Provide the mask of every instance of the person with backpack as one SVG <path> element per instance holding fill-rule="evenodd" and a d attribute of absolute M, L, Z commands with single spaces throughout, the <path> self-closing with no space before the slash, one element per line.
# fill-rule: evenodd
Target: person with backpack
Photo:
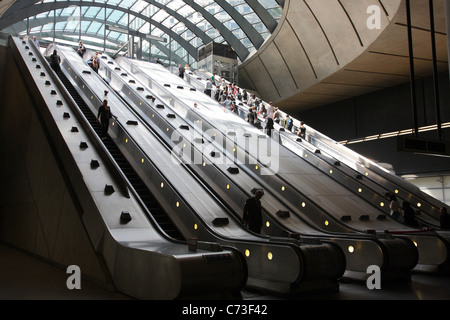
<path fill-rule="evenodd" d="M 79 44 L 77 51 L 77 52 L 80 56 L 80 57 L 84 58 L 83 57 L 86 51 L 86 49 L 82 41 L 80 39 Z"/>
<path fill-rule="evenodd" d="M 286 117 L 285 126 L 286 124 L 286 129 L 290 132 L 292 132 L 293 124 L 293 120 L 288 114 Z"/>

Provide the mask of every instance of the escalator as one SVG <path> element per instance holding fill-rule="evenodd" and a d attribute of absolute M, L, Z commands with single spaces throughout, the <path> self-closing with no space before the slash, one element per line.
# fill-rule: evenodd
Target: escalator
<path fill-rule="evenodd" d="M 304 148 L 312 153 L 316 153 L 317 157 L 332 165 L 336 164 L 334 173 L 342 172 L 348 180 L 352 180 L 350 190 L 357 192 L 369 202 L 376 200 L 375 205 L 386 214 L 389 214 L 389 206 L 380 207 L 379 204 L 388 202 L 390 195 L 395 194 L 398 199 L 409 202 L 419 213 L 417 219 L 422 227 L 438 228 L 439 224 L 439 209 L 446 206 L 449 211 L 450 207 L 428 195 L 415 186 L 389 172 L 372 161 L 355 152 L 306 125 L 307 138 L 303 139 L 294 134 L 300 125 L 300 121 L 291 117 L 293 121 L 293 132 L 285 129 L 283 125 L 288 116 L 285 112 L 278 110 L 280 124 L 275 123 L 275 128 L 280 134 L 280 142 L 288 149 L 301 156 Z M 237 99 L 238 115 L 243 119 L 247 118 L 249 106 Z M 263 118 L 258 119 L 260 127 L 265 127 Z M 197 85 L 195 81 L 193 85 L 198 88 L 204 85 Z M 189 77 L 196 78 L 196 73 Z M 364 191 L 361 194 L 360 188 Z M 199 76 L 203 76 L 200 71 Z M 312 161 L 305 158 L 304 160 Z"/>
<path fill-rule="evenodd" d="M 62 70 L 88 105 L 90 110 L 95 110 L 104 98 L 103 91 L 109 90 L 108 101 L 113 107 L 113 113 L 119 116 L 119 120 L 113 122 L 109 132 L 111 138 L 151 192 L 168 214 L 183 236 L 189 242 L 198 238 L 199 242 L 209 242 L 218 243 L 225 247 L 235 248 L 242 253 L 248 266 L 248 276 L 247 285 L 258 289 L 285 293 L 315 290 L 335 290 L 338 286 L 338 279 L 345 269 L 345 258 L 340 249 L 333 243 L 318 242 L 299 245 L 298 240 L 279 241 L 249 233 L 232 219 L 225 219 L 226 209 L 211 193 L 182 166 L 172 163 L 170 156 L 170 152 L 153 132 L 113 90 L 96 74 L 90 71 L 86 64 L 71 48 L 58 46 L 57 49 L 62 57 Z M 320 268 L 311 268 L 322 260 L 334 261 L 330 264 L 321 264 Z M 199 215 L 207 215 L 214 222 L 208 225 Z M 171 128 L 164 128 L 164 132 L 169 132 Z"/>
<path fill-rule="evenodd" d="M 371 161 L 339 144 L 308 126 L 305 140 L 290 132 L 286 131 L 282 126 L 275 124 L 275 129 L 279 132 L 281 144 L 288 150 L 297 155 L 299 160 L 307 163 L 316 168 L 325 176 L 336 182 L 348 190 L 348 198 L 354 197 L 364 201 L 363 204 L 367 205 L 366 210 L 361 210 L 362 206 L 358 205 L 359 210 L 353 212 L 349 210 L 340 215 L 340 219 L 345 225 L 353 227 L 357 230 L 363 227 L 374 232 L 390 234 L 398 238 L 409 238 L 416 244 L 419 250 L 419 269 L 448 273 L 450 265 L 450 240 L 449 231 L 438 230 L 439 220 L 439 208 L 446 205 L 426 195 L 416 187 L 396 176 L 389 173 Z M 416 215 L 417 225 L 406 225 L 401 219 L 397 220 L 390 217 L 389 201 L 391 195 L 395 195 L 397 199 L 409 202 L 420 214 Z M 296 186 L 288 181 L 282 181 L 288 185 Z M 244 119 L 247 111 L 241 109 Z M 281 112 L 283 120 L 286 115 Z"/>
<path fill-rule="evenodd" d="M 121 58 L 116 62 L 122 69 L 104 55 L 104 65 L 106 70 L 101 72 L 105 80 L 110 83 L 143 117 L 148 119 L 149 126 L 160 132 L 168 144 L 172 144 L 173 152 L 177 153 L 182 150 L 187 154 L 191 154 L 193 159 L 201 158 L 202 148 L 211 152 L 214 150 L 203 146 L 214 140 L 214 132 L 220 133 L 216 130 L 211 130 L 206 134 L 197 131 L 197 121 L 203 117 L 201 110 L 205 111 L 210 107 L 204 104 L 200 94 L 182 82 L 178 78 L 174 79 L 164 78 L 166 73 L 157 65 L 158 70 L 148 70 L 144 71 L 138 67 L 128 66 L 127 59 Z M 300 218 L 282 204 L 277 197 L 272 196 L 271 192 L 267 192 L 263 201 L 267 215 L 264 218 L 264 232 L 272 237 L 289 237 L 294 236 L 303 239 L 321 239 L 325 241 L 333 241 L 339 244 L 345 253 L 349 270 L 365 273 L 368 265 L 376 264 L 381 266 L 386 277 L 399 277 L 404 278 L 408 276 L 408 269 L 415 265 L 416 257 L 416 250 L 411 242 L 393 239 L 378 239 L 375 235 L 325 232 L 316 229 L 306 220 Z M 211 189 L 217 191 L 217 196 L 240 213 L 242 206 L 239 201 L 249 196 L 247 192 L 253 187 L 258 189 L 260 182 L 255 180 L 236 163 L 222 159 L 224 152 L 218 147 L 216 162 L 208 160 L 202 163 L 190 162 L 189 156 L 186 161 Z M 165 128 L 185 127 L 183 139 L 171 141 L 171 136 L 167 134 Z M 208 120 L 203 119 L 203 125 L 209 126 L 211 119 L 220 119 L 222 115 L 222 109 L 211 106 Z M 196 100 L 200 104 L 198 114 L 194 107 L 191 111 L 187 104 L 176 98 L 176 93 L 190 101 L 189 106 Z M 227 144 L 227 148 L 230 153 L 236 152 L 238 148 L 234 143 Z M 147 96 L 157 97 L 154 105 L 145 102 Z M 403 261 L 390 257 L 392 256 L 403 256 Z M 149 79 L 159 73 L 158 80 Z M 234 130 L 235 123 L 230 128 L 230 132 Z M 190 134 L 195 138 L 190 140 Z M 262 187 L 267 191 L 268 187 Z M 316 216 L 320 218 L 320 212 Z"/>
<path fill-rule="evenodd" d="M 299 197 L 307 198 L 306 207 L 314 206 L 321 211 L 330 212 L 330 218 L 318 223 L 318 227 L 325 230 L 338 225 L 349 228 L 354 232 L 371 232 L 381 236 L 389 234 L 396 238 L 409 238 L 418 247 L 420 268 L 443 271 L 447 270 L 450 262 L 450 244 L 448 232 L 425 228 L 424 230 L 405 225 L 389 217 L 389 197 L 391 193 L 408 201 L 424 211 L 420 219 L 430 221 L 430 226 L 436 225 L 436 215 L 441 204 L 430 205 L 421 192 L 417 190 L 413 193 L 406 193 L 408 183 L 404 181 L 398 181 L 397 185 L 392 185 L 388 178 L 388 174 L 366 159 L 347 150 L 311 128 L 307 126 L 307 140 L 302 139 L 290 132 L 286 132 L 282 126 L 275 126 L 279 135 L 280 142 L 285 148 L 282 158 L 287 160 L 281 167 L 289 168 L 289 173 L 276 174 L 277 178 L 271 178 L 268 187 L 272 188 L 282 197 L 294 204 Z M 239 115 L 244 119 L 249 111 L 243 107 L 239 107 Z M 300 163 L 308 163 L 314 170 L 308 169 L 306 165 L 299 166 Z M 382 185 L 390 185 L 390 189 L 381 189 Z M 280 111 L 282 120 L 287 116 Z M 390 180 L 401 180 L 394 176 Z M 298 126 L 299 121 L 294 119 L 294 123 Z M 356 166 L 358 171 L 350 170 Z M 294 190 L 298 191 L 296 196 Z"/>
<path fill-rule="evenodd" d="M 155 220 L 168 236 L 176 240 L 183 241 L 185 239 L 181 233 L 164 211 L 138 175 L 109 136 L 104 141 L 103 139 L 104 144 L 119 166 L 122 171 L 125 175 L 144 203 Z M 92 112 L 74 87 L 61 70 L 56 73 L 64 85 L 99 137 L 101 134 L 101 126 L 96 117 Z"/>
<path fill-rule="evenodd" d="M 81 113 L 80 108 L 32 42 L 9 37 L 9 45 L 12 59 L 16 64 L 27 92 L 32 98 L 27 106 L 36 115 L 33 120 L 36 133 L 29 141 L 49 146 L 46 160 L 56 161 L 58 168 L 47 166 L 45 170 L 30 176 L 30 183 L 40 186 L 39 179 L 52 182 L 64 180 L 60 187 L 68 190 L 67 198 L 72 200 L 61 202 L 60 209 L 62 215 L 56 216 L 54 211 L 45 209 L 53 206 L 54 194 L 46 197 L 35 196 L 43 204 L 48 217 L 65 223 L 58 223 L 54 228 L 42 228 L 42 236 L 47 237 L 56 231 L 58 235 L 53 244 L 57 256 L 44 257 L 58 264 L 68 262 L 80 266 L 83 273 L 88 266 L 103 261 L 100 272 L 119 291 L 139 299 L 183 299 L 200 297 L 237 298 L 246 282 L 247 267 L 244 257 L 235 248 L 226 248 L 215 243 L 199 242 L 195 251 L 190 250 L 186 242 L 172 239 L 165 233 L 171 233 L 171 226 L 166 226 L 164 232 L 149 214 L 135 190 L 128 182 L 87 119 L 96 126 L 95 116 Z M 8 84 L 8 90 L 17 90 L 17 82 Z M 16 122 L 27 123 L 19 117 Z M 23 241 L 19 233 L 18 242 Z M 69 206 L 73 200 L 75 206 Z M 172 237 L 179 236 L 173 232 Z"/>

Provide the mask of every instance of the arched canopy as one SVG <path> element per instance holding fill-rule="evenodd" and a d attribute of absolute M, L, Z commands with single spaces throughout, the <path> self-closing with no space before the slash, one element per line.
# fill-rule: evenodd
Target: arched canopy
<path fill-rule="evenodd" d="M 131 39 L 141 48 L 143 58 L 153 59 L 157 57 L 165 63 L 187 63 L 195 66 L 199 49 L 210 42 L 214 42 L 231 45 L 240 61 L 244 61 L 251 53 L 259 48 L 275 29 L 282 14 L 283 0 L 113 0 L 20 0 L 11 5 L 0 19 L 0 30 L 19 36 L 38 36 L 41 42 L 60 42 L 74 45 L 82 38 L 85 44 L 94 49 L 115 52 Z"/>

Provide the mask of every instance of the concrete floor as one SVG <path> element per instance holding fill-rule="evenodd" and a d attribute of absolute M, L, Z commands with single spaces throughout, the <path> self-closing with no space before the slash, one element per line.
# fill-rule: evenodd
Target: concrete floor
<path fill-rule="evenodd" d="M 131 297 L 117 292 L 112 292 L 82 279 L 81 290 L 69 290 L 65 284 L 69 276 L 64 270 L 9 246 L 0 243 L 0 300 L 136 300 Z M 321 293 L 292 297 L 279 297 L 264 293 L 247 290 L 242 292 L 243 301 L 270 300 L 288 301 L 297 300 L 450 300 L 450 276 L 441 276 L 420 272 L 414 272 L 410 283 L 390 284 L 382 285 L 381 290 L 369 290 L 364 282 L 357 282 L 341 281 L 338 293 Z"/>

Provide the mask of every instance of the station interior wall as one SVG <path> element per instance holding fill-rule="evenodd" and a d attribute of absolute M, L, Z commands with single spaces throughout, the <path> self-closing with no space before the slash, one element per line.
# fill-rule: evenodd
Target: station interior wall
<path fill-rule="evenodd" d="M 84 278 L 108 290 L 113 289 L 112 281 L 103 259 L 95 250 L 82 222 L 80 207 L 73 195 L 71 184 L 59 160 L 49 133 L 42 123 L 42 119 L 37 108 L 37 104 L 20 71 L 9 47 L 0 46 L 0 142 L 0 154 L 0 241 L 47 262 L 64 270 L 75 262 L 83 271 Z"/>

